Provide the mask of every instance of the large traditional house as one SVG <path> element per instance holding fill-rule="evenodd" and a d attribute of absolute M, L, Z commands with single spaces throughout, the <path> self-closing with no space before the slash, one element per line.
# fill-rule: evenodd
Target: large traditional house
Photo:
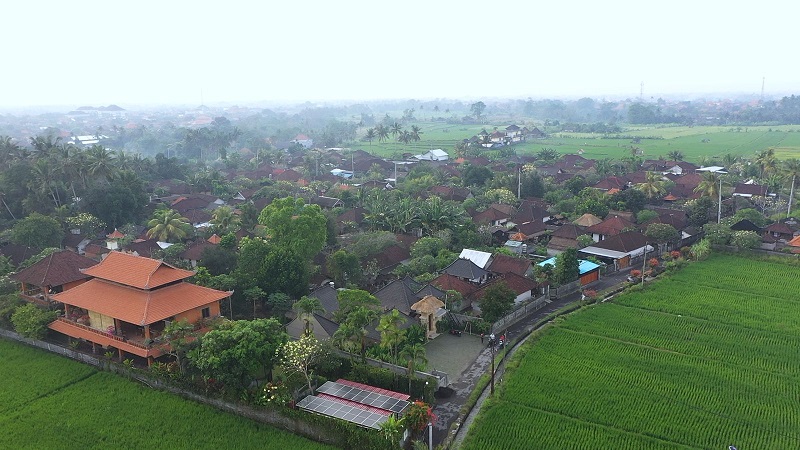
<path fill-rule="evenodd" d="M 202 320 L 220 316 L 220 300 L 230 297 L 231 293 L 194 285 L 184 281 L 194 273 L 173 267 L 161 261 L 112 251 L 101 263 L 80 271 L 91 279 L 73 288 L 52 296 L 53 300 L 64 304 L 64 314 L 49 325 L 51 329 L 75 339 L 82 339 L 92 343 L 93 349 L 97 350 L 97 346 L 116 349 L 120 360 L 127 354 L 143 357 L 150 363 L 165 352 L 164 344 L 158 344 L 156 339 L 170 322 L 184 320 L 199 327 Z"/>

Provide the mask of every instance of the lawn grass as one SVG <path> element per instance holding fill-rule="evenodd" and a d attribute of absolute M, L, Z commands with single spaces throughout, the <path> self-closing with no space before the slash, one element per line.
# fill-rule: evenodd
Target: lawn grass
<path fill-rule="evenodd" d="M 691 265 L 669 279 L 654 282 L 647 290 L 620 295 L 614 302 L 597 305 L 567 317 L 524 347 L 518 366 L 510 365 L 496 397 L 486 404 L 464 442 L 463 449 L 506 448 L 605 448 L 628 449 L 653 448 L 725 448 L 732 444 L 740 448 L 797 448 L 800 444 L 800 367 L 796 356 L 800 340 L 800 272 L 795 265 L 722 255 Z"/>
<path fill-rule="evenodd" d="M 0 374 L 5 383 L 0 395 L 0 430 L 0 448 L 29 449 L 60 448 L 102 449 L 113 448 L 182 449 L 257 448 L 314 449 L 332 448 L 251 420 L 236 416 L 162 392 L 154 390 L 107 372 L 98 372 L 90 367 L 13 342 L 0 340 L 0 354 L 3 358 Z"/>

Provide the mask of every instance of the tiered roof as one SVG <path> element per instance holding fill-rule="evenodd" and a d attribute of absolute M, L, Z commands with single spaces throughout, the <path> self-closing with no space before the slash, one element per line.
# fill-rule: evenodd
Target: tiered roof
<path fill-rule="evenodd" d="M 152 289 L 191 277 L 194 273 L 190 271 L 176 268 L 159 260 L 151 259 L 119 252 L 111 252 L 102 262 L 96 265 L 82 270 L 83 274 L 140 289 Z"/>

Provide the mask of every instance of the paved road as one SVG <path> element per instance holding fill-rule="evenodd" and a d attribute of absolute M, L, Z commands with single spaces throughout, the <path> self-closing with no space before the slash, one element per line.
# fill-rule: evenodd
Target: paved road
<path fill-rule="evenodd" d="M 433 428 L 433 437 L 434 445 L 440 444 L 446 437 L 451 425 L 458 419 L 460 409 L 466 402 L 480 377 L 491 370 L 491 351 L 486 347 L 478 355 L 473 363 L 449 387 L 455 391 L 451 397 L 437 400 L 434 406 L 434 413 L 438 416 Z M 507 332 L 507 339 L 513 339 L 528 335 L 533 329 L 534 325 L 548 315 L 570 303 L 580 300 L 581 296 L 579 291 L 564 298 L 555 300 L 536 312 L 509 328 Z M 624 282 L 629 270 L 624 270 L 590 284 L 589 288 L 599 291 L 604 290 Z M 476 414 L 483 400 L 483 396 L 474 409 L 472 414 L 465 420 L 466 424 L 460 429 L 459 438 L 466 433 L 469 424 Z"/>

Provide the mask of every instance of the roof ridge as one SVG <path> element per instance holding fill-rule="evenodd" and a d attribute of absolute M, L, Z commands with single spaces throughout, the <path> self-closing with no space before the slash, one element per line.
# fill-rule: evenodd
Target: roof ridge
<path fill-rule="evenodd" d="M 155 260 L 159 262 L 158 263 L 155 267 L 150 273 L 147 278 L 147 280 L 144 286 L 145 289 L 149 289 L 151 287 L 150 285 L 151 279 L 155 272 L 164 264 L 165 264 L 163 260 Z"/>
<path fill-rule="evenodd" d="M 45 287 L 47 286 L 43 286 L 45 282 L 48 277 L 49 272 L 52 262 L 53 256 L 55 252 L 48 255 L 48 256 L 45 270 L 43 274 L 42 281 L 40 285 L 40 287 Z"/>
<path fill-rule="evenodd" d="M 147 298 L 143 312 L 142 318 L 140 324 L 140 326 L 145 326 L 147 321 L 148 314 L 150 305 L 152 299 L 153 291 L 149 290 L 147 292 Z"/>

